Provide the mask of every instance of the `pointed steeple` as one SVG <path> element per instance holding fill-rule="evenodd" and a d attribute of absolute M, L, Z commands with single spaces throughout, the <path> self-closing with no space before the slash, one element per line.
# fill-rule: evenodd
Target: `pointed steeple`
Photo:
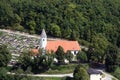
<path fill-rule="evenodd" d="M 45 50 L 47 43 L 47 37 L 46 33 L 44 29 L 42 29 L 42 31 L 40 41 L 40 48 Z"/>
<path fill-rule="evenodd" d="M 46 33 L 44 29 L 42 29 L 41 38 L 47 38 L 47 37 Z"/>

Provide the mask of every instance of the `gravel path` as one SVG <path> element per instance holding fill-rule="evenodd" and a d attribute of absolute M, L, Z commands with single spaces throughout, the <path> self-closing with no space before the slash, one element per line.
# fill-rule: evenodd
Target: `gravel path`
<path fill-rule="evenodd" d="M 23 75 L 31 76 L 42 77 L 67 77 L 65 76 L 73 77 L 73 73 L 68 73 L 70 74 L 20 74 Z M 15 75 L 17 74 L 13 73 L 8 72 L 7 74 Z"/>

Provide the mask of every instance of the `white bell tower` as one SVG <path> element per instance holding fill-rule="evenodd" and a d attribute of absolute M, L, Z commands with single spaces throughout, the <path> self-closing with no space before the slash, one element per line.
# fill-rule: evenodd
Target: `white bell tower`
<path fill-rule="evenodd" d="M 45 50 L 47 43 L 47 37 L 46 33 L 44 29 L 42 29 L 41 37 L 40 42 L 40 48 L 44 50 Z"/>

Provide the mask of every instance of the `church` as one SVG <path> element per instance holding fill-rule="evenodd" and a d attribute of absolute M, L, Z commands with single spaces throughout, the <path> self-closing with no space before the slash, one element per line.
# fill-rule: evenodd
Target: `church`
<path fill-rule="evenodd" d="M 45 31 L 43 28 L 41 35 L 40 41 L 39 48 L 34 49 L 30 50 L 35 53 L 38 53 L 38 49 L 40 48 L 47 51 L 51 52 L 52 51 L 56 52 L 59 46 L 61 46 L 64 50 L 65 54 L 68 50 L 71 51 L 72 54 L 75 55 L 79 52 L 77 51 L 81 51 L 81 48 L 78 42 L 79 41 L 75 41 L 61 40 L 47 40 L 47 36 Z"/>

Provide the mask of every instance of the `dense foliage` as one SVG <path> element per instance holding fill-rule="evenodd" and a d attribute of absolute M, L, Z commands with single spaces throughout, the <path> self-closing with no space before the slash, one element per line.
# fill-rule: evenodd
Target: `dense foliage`
<path fill-rule="evenodd" d="M 32 73 L 30 72 L 35 73 L 41 73 L 47 71 L 50 67 L 51 69 L 51 67 L 53 63 L 53 55 L 48 53 L 47 53 L 43 55 L 40 55 L 43 53 L 39 52 L 39 54 L 33 56 L 33 52 L 31 55 L 31 52 L 23 52 L 25 53 L 21 54 L 21 56 L 20 56 L 18 61 L 13 68 L 13 72 L 15 69 L 15 72 L 18 71 L 16 72 L 25 73 L 23 72 L 28 73 Z"/>
<path fill-rule="evenodd" d="M 0 45 L 0 67 L 6 67 L 11 59 L 11 55 L 9 51 L 10 50 L 8 50 L 6 45 Z"/>
<path fill-rule="evenodd" d="M 118 66 L 119 68 L 119 57 L 118 48 L 116 46 L 110 45 L 109 45 L 107 49 L 107 52 L 105 61 L 106 67 L 106 71 L 110 72 L 114 72 L 117 68 Z"/>
<path fill-rule="evenodd" d="M 120 68 L 118 67 L 114 72 L 113 74 L 116 78 L 120 80 Z"/>
<path fill-rule="evenodd" d="M 114 45 L 119 48 L 120 48 L 120 0 L 0 0 L 0 28 L 3 28 L 28 32 L 32 34 L 36 33 L 40 34 L 43 27 L 46 30 L 47 34 L 51 36 L 64 38 L 73 40 L 77 40 L 83 45 L 89 46 L 89 48 L 87 52 L 87 55 L 88 61 L 91 61 L 103 63 L 106 61 L 106 67 L 108 71 L 113 69 L 116 68 L 116 64 L 118 64 L 117 58 L 115 57 L 120 56 L 113 45 Z M 22 67 L 27 70 L 32 69 L 27 66 L 33 64 L 34 61 L 35 61 L 35 64 L 39 64 L 36 66 L 40 66 L 37 68 L 41 68 L 40 61 L 46 60 L 45 59 L 42 55 L 42 57 L 35 58 L 33 62 L 33 60 L 26 56 L 27 57 L 23 57 L 24 63 L 20 62 L 22 63 Z M 1 58 L 0 59 L 0 66 L 6 66 L 9 60 L 10 60 L 10 56 L 7 56 L 8 52 L 6 52 L 7 50 L 3 48 L 5 47 L 0 47 L 1 48 L 0 53 Z M 57 59 L 59 59 L 59 63 L 63 62 L 63 58 L 66 57 L 60 53 L 64 53 L 62 50 L 57 52 L 61 54 L 56 54 L 58 55 Z M 45 62 L 48 62 L 48 65 L 42 63 L 42 67 L 44 66 L 48 68 L 51 62 L 47 61 Z M 31 60 L 29 63 L 27 61 L 28 59 Z M 113 44 L 110 47 L 109 44 Z M 35 66 L 31 66 L 35 68 L 36 68 Z M 4 55 L 1 53 L 5 53 Z"/>
<path fill-rule="evenodd" d="M 71 53 L 72 52 L 68 50 L 65 54 L 65 58 L 68 60 L 70 61 L 68 62 L 72 62 L 74 55 Z"/>
<path fill-rule="evenodd" d="M 104 63 L 106 56 L 106 52 L 107 48 L 109 45 L 110 44 L 107 39 L 103 36 L 101 35 L 103 34 L 99 34 L 96 36 L 94 36 L 92 42 L 89 47 L 87 52 L 87 56 L 89 61 L 97 62 Z"/>
<path fill-rule="evenodd" d="M 80 52 L 80 50 L 76 56 L 78 61 L 81 62 L 87 62 L 88 61 L 86 53 L 84 51 Z"/>
<path fill-rule="evenodd" d="M 78 65 L 75 69 L 73 75 L 74 76 L 74 80 L 89 80 L 89 75 L 86 68 L 82 65 Z"/>
<path fill-rule="evenodd" d="M 63 64 L 64 63 L 65 55 L 64 49 L 60 46 L 58 46 L 58 48 L 56 52 L 56 57 L 58 61 L 58 63 Z"/>
<path fill-rule="evenodd" d="M 86 44 L 93 41 L 93 36 L 97 36 L 99 33 L 107 39 L 108 41 L 117 46 L 120 47 L 120 33 L 120 7 L 120 1 L 118 0 L 0 0 L 0 28 L 9 28 L 11 29 L 23 31 L 31 33 L 35 33 L 40 34 L 42 28 L 45 28 L 47 33 L 48 34 L 52 36 L 66 38 L 74 40 L 75 39 L 79 39 L 80 42 L 84 44 Z"/>

